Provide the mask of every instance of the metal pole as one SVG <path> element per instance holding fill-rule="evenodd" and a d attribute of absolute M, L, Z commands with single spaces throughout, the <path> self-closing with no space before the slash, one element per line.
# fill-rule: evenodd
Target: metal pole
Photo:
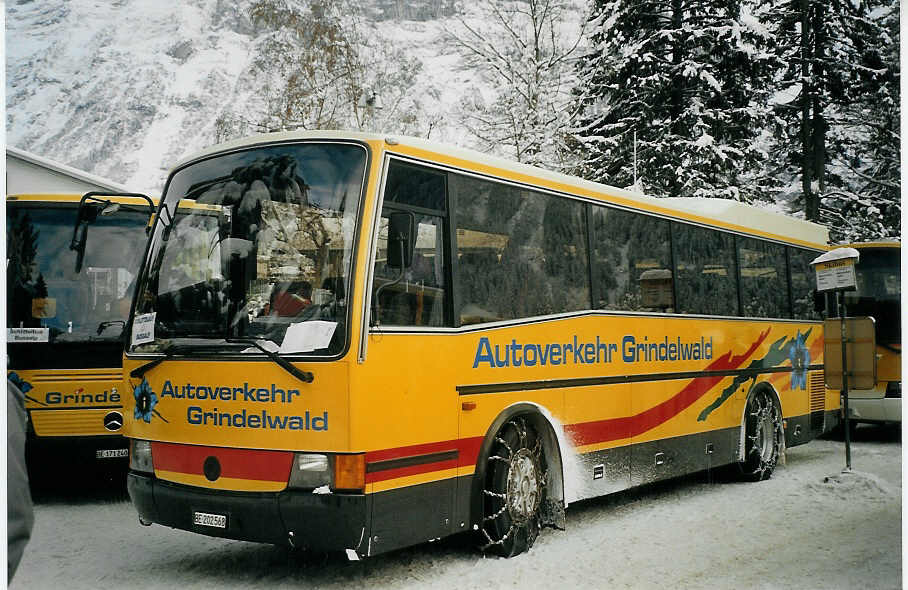
<path fill-rule="evenodd" d="M 844 408 L 845 454 L 846 452 L 846 471 L 851 471 L 850 432 L 850 416 L 849 407 L 847 358 L 846 347 L 847 337 L 846 320 L 846 311 L 843 291 L 839 291 L 837 295 L 839 304 L 839 314 L 841 321 L 841 339 L 842 361 L 842 392 Z"/>

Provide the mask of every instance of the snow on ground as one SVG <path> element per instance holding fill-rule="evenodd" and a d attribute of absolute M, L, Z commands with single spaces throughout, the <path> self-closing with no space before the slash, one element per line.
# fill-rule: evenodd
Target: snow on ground
<path fill-rule="evenodd" d="M 340 555 L 302 555 L 278 547 L 210 538 L 158 526 L 142 527 L 123 492 L 87 492 L 68 499 L 47 490 L 36 495 L 36 525 L 11 589 L 146 588 L 150 589 L 239 588 L 500 588 L 720 589 L 885 589 L 902 587 L 901 540 L 901 432 L 862 425 L 852 446 L 852 474 L 841 474 L 845 462 L 843 442 L 820 440 L 788 450 L 786 465 L 778 467 L 771 480 L 759 483 L 711 483 L 705 474 L 595 500 L 572 504 L 567 511 L 567 531 L 545 530 L 529 553 L 509 560 L 481 556 L 466 538 L 457 537 L 394 552 L 361 562 L 348 562 Z"/>

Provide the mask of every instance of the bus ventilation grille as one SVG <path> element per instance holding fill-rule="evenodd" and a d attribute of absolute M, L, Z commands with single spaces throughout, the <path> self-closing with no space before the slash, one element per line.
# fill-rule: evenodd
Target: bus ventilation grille
<path fill-rule="evenodd" d="M 809 375 L 809 391 L 810 399 L 809 403 L 810 417 L 810 428 L 814 431 L 823 432 L 825 425 L 825 381 L 823 372 L 816 372 Z"/>

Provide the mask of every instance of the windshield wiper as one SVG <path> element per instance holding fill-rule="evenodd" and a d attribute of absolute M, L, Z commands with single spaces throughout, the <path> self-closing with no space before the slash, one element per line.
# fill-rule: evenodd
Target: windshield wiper
<path fill-rule="evenodd" d="M 227 339 L 228 343 L 244 344 L 253 346 L 262 352 L 278 365 L 292 375 L 305 383 L 311 383 L 314 379 L 313 372 L 303 371 L 293 365 L 277 353 L 269 350 L 262 346 L 259 339 L 235 339 Z"/>
<path fill-rule="evenodd" d="M 172 359 L 178 354 L 192 348 L 187 346 L 170 345 L 161 349 L 162 356 L 151 361 L 134 369 L 130 373 L 130 377 L 135 378 L 139 378 L 152 369 L 166 360 Z"/>
<path fill-rule="evenodd" d="M 100 323 L 97 329 L 97 335 L 101 335 L 106 329 L 117 324 L 121 324 L 121 334 L 124 327 L 125 329 L 125 320 L 111 320 L 109 321 L 104 321 Z"/>

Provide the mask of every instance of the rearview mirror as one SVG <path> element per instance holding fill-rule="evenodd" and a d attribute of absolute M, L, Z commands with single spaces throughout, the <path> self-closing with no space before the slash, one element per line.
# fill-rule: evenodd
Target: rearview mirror
<path fill-rule="evenodd" d="M 387 267 L 399 269 L 411 267 L 413 253 L 415 246 L 415 216 L 410 212 L 392 212 L 389 216 L 387 251 Z"/>

